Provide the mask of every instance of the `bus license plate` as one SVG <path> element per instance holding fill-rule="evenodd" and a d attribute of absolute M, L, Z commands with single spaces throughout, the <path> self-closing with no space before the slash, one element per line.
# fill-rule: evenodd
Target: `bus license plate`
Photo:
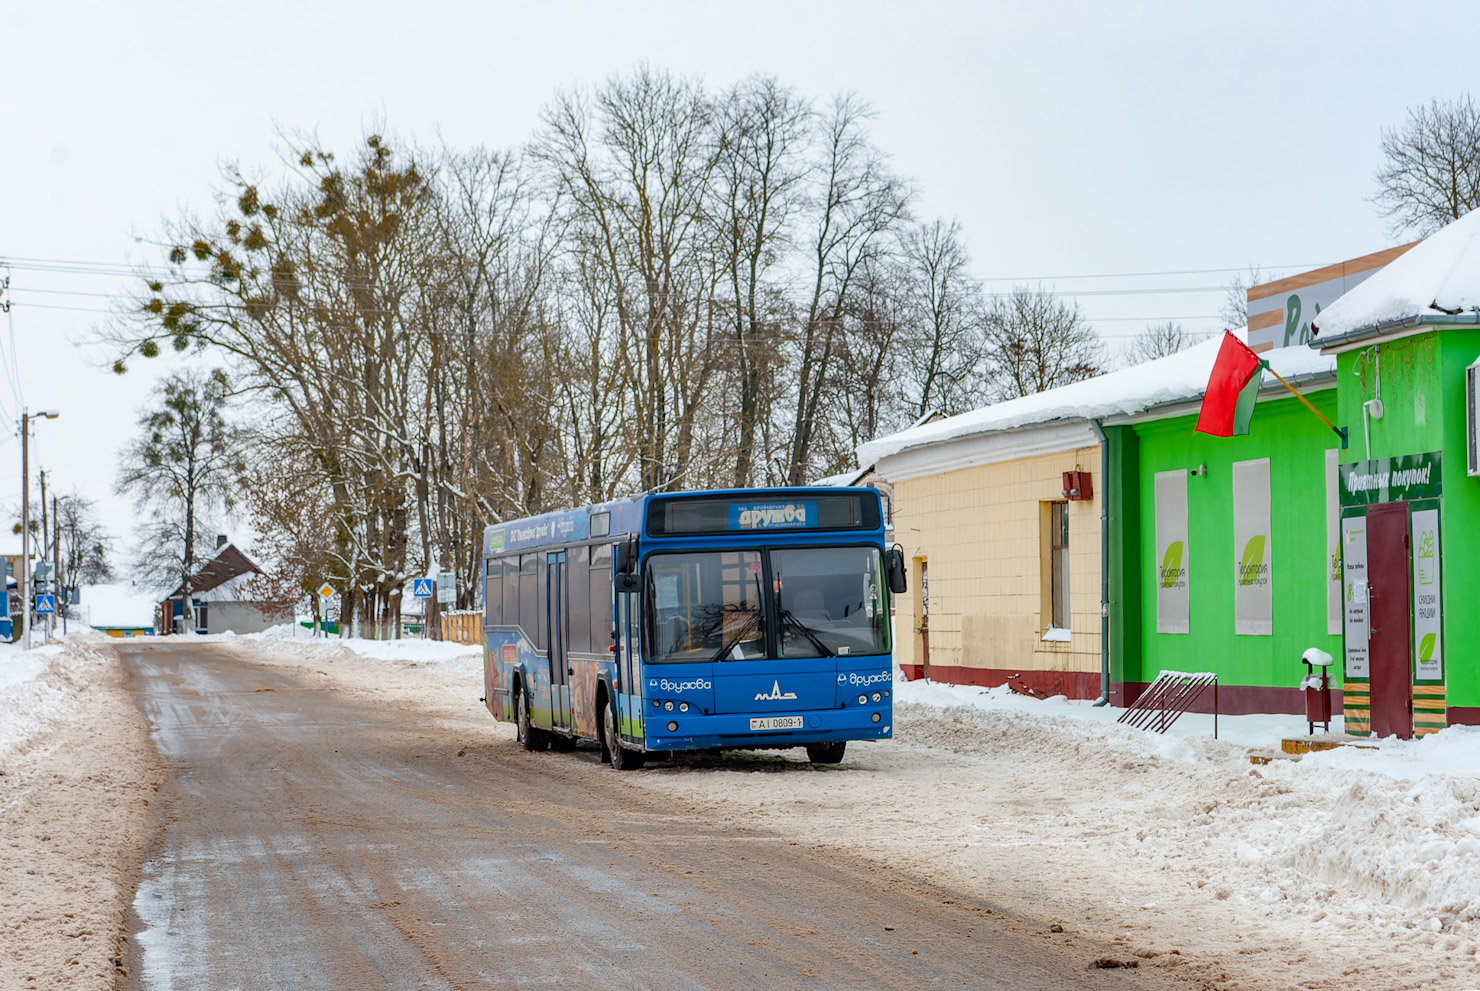
<path fill-rule="evenodd" d="M 797 729 L 803 728 L 803 716 L 776 716 L 770 717 L 750 718 L 750 731 Z"/>

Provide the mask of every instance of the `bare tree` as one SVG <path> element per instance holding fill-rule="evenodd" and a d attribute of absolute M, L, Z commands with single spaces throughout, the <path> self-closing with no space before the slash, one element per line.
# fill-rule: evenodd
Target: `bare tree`
<path fill-rule="evenodd" d="M 95 501 L 84 497 L 74 490 L 71 494 L 61 497 L 57 504 L 56 534 L 59 541 L 63 579 L 70 585 L 91 584 L 109 581 L 114 577 L 110 560 L 113 539 L 98 518 Z"/>
<path fill-rule="evenodd" d="M 1224 286 L 1224 299 L 1219 311 L 1219 316 L 1226 329 L 1233 329 L 1246 326 L 1248 322 L 1248 292 L 1250 288 L 1280 279 L 1282 274 L 1274 272 L 1265 272 L 1258 264 L 1250 264 L 1245 272 L 1230 279 Z"/>
<path fill-rule="evenodd" d="M 985 385 L 990 378 L 985 339 L 986 324 L 980 285 L 968 272 L 969 257 L 959 223 L 936 220 L 912 228 L 903 239 L 905 294 L 910 331 L 904 343 L 904 373 L 909 382 L 912 419 L 934 410 L 950 415 L 962 412 L 985 400 Z"/>
<path fill-rule="evenodd" d="M 710 102 L 696 82 L 643 66 L 630 77 L 610 79 L 592 93 L 564 92 L 541 114 L 545 129 L 533 148 L 564 210 L 569 250 L 583 254 L 612 288 L 613 314 L 622 340 L 611 356 L 621 364 L 631 414 L 622 421 L 627 442 L 637 454 L 640 486 L 645 491 L 679 487 L 687 476 L 695 429 L 707 385 L 716 368 L 712 303 L 717 274 L 703 214 L 706 190 L 717 161 Z"/>
<path fill-rule="evenodd" d="M 775 393 L 770 379 L 780 355 L 780 333 L 784 310 L 775 273 L 790 244 L 790 222 L 801 206 L 809 165 L 804 153 L 815 118 L 811 106 L 772 77 L 751 77 L 730 90 L 718 103 L 717 114 L 719 153 L 712 186 L 714 203 L 709 212 L 717 229 L 716 244 L 724 269 L 723 281 L 732 329 L 731 353 L 738 399 L 735 420 L 736 461 L 731 484 L 742 487 L 755 481 L 758 458 L 756 445 Z"/>
<path fill-rule="evenodd" d="M 1149 325 L 1124 347 L 1123 354 L 1127 364 L 1137 364 L 1174 354 L 1206 339 L 1207 335 L 1190 332 L 1179 323 L 1170 320 Z"/>
<path fill-rule="evenodd" d="M 1402 128 L 1382 129 L 1380 146 L 1384 159 L 1375 176 L 1379 188 L 1373 199 L 1395 237 L 1408 231 L 1423 237 L 1480 206 L 1480 108 L 1468 93 L 1452 101 L 1432 100 L 1429 105 L 1408 109 L 1408 117 Z"/>
<path fill-rule="evenodd" d="M 119 492 L 133 495 L 145 520 L 143 539 L 159 569 L 152 577 L 161 582 L 179 582 L 187 622 L 190 617 L 190 580 L 209 545 L 202 522 L 211 510 L 231 508 L 243 468 L 240 433 L 224 417 L 231 390 L 226 375 L 218 369 L 209 373 L 190 371 L 173 373 L 154 389 L 154 405 L 144 410 L 138 422 L 144 433 L 123 451 L 117 485 Z"/>
<path fill-rule="evenodd" d="M 999 399 L 1016 398 L 1094 376 L 1103 370 L 1103 348 L 1092 327 L 1084 321 L 1077 304 L 1065 302 L 1043 288 L 1024 285 L 992 300 L 987 315 L 988 354 L 998 372 L 995 393 Z"/>
<path fill-rule="evenodd" d="M 858 278 L 867 262 L 881 251 L 884 235 L 907 216 L 910 190 L 888 166 L 883 154 L 869 141 L 865 128 L 873 111 L 852 94 L 836 97 L 824 124 L 811 219 L 813 226 L 808 242 L 808 290 L 795 354 L 795 413 L 786 454 L 785 482 L 799 486 L 815 473 L 813 449 L 824 423 L 838 343 Z"/>

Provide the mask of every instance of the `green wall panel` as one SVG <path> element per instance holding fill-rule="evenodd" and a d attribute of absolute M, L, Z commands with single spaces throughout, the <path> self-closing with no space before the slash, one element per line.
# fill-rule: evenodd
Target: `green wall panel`
<path fill-rule="evenodd" d="M 1316 646 L 1339 656 L 1341 638 L 1327 633 L 1327 545 L 1325 451 L 1340 444 L 1335 435 L 1298 400 L 1261 398 L 1247 437 L 1215 438 L 1194 432 L 1195 414 L 1135 425 L 1139 487 L 1138 558 L 1133 568 L 1139 593 L 1139 658 L 1128 650 L 1122 661 L 1125 681 L 1149 682 L 1163 669 L 1217 672 L 1222 684 L 1295 688 L 1305 670 L 1299 659 L 1306 648 Z M 1270 458 L 1273 636 L 1242 636 L 1234 633 L 1235 548 L 1233 535 L 1232 466 L 1235 461 Z M 1209 473 L 1188 480 L 1190 634 L 1156 633 L 1154 475 L 1160 471 L 1196 469 L 1205 464 Z M 1306 395 L 1327 417 L 1336 420 L 1337 391 L 1329 388 Z"/>

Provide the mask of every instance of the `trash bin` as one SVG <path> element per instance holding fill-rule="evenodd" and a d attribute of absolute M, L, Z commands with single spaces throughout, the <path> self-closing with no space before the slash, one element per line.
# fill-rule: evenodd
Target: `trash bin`
<path fill-rule="evenodd" d="M 1324 732 L 1329 732 L 1331 716 L 1331 698 L 1327 671 L 1333 657 L 1327 652 L 1313 647 L 1305 651 L 1302 658 L 1307 668 L 1307 673 L 1300 685 L 1304 699 L 1309 734 L 1313 734 L 1315 723 L 1322 723 Z"/>

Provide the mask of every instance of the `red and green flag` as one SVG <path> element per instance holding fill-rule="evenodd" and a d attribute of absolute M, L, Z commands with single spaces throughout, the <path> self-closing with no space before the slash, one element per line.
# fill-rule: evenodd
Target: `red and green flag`
<path fill-rule="evenodd" d="M 1195 430 L 1216 436 L 1225 437 L 1247 434 L 1262 378 L 1260 371 L 1263 363 L 1258 356 L 1233 334 L 1226 331 L 1207 386 Z"/>

